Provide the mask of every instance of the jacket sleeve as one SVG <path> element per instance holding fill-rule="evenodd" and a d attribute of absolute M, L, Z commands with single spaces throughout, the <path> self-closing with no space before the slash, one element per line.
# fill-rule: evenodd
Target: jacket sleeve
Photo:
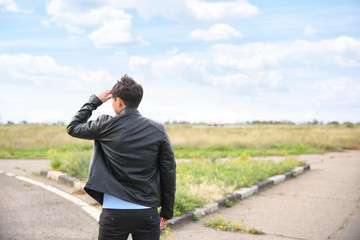
<path fill-rule="evenodd" d="M 94 140 L 98 138 L 101 128 L 101 123 L 105 120 L 104 118 L 111 116 L 104 116 L 100 117 L 94 121 L 88 121 L 92 114 L 92 111 L 96 110 L 98 106 L 102 105 L 102 101 L 95 95 L 91 95 L 89 99 L 74 116 L 71 121 L 67 127 L 68 134 L 74 137 L 85 139 Z"/>
<path fill-rule="evenodd" d="M 173 208 L 175 199 L 176 181 L 176 165 L 174 153 L 168 136 L 164 128 L 164 140 L 160 146 L 159 159 L 160 182 L 161 188 L 161 207 L 160 216 L 166 219 L 171 219 L 173 216 Z"/>

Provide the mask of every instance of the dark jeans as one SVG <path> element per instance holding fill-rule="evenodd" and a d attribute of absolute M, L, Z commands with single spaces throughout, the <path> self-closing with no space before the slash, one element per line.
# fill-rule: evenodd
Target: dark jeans
<path fill-rule="evenodd" d="M 133 240 L 159 240 L 160 234 L 160 221 L 158 212 L 156 208 L 151 208 L 147 209 L 103 209 L 100 216 L 99 225 L 99 234 L 98 239 L 101 240 L 127 240 L 129 234 L 131 233 Z"/>

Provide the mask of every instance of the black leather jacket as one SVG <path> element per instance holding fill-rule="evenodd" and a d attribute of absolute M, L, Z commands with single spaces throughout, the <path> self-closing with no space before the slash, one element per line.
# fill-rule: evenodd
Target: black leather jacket
<path fill-rule="evenodd" d="M 84 190 L 101 204 L 103 201 L 103 192 L 130 202 L 151 207 L 161 207 L 160 216 L 166 219 L 171 219 L 173 215 L 173 207 L 175 195 L 176 175 L 176 165 L 172 147 L 164 126 L 156 122 L 141 116 L 137 109 L 129 108 L 123 109 L 120 114 L 114 117 L 107 115 L 103 115 L 93 121 L 88 121 L 93 111 L 102 104 L 101 100 L 93 94 L 76 114 L 70 123 L 67 127 L 67 131 L 71 136 L 84 139 L 95 140 L 94 145 L 93 154 L 90 166 L 89 174 Z"/>

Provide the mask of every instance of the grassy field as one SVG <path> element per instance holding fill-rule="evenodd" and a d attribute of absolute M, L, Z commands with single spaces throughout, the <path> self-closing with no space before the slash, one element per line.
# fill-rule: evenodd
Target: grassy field
<path fill-rule="evenodd" d="M 309 153 L 320 153 L 332 151 L 339 151 L 345 149 L 360 149 L 360 126 L 356 126 L 349 128 L 344 126 L 312 125 L 292 125 L 266 126 L 248 125 L 237 127 L 225 127 L 219 128 L 213 127 L 170 125 L 167 129 L 175 149 L 177 158 L 201 158 L 205 157 L 209 158 L 213 157 L 235 157 L 244 152 L 254 156 L 287 155 Z"/>
<path fill-rule="evenodd" d="M 90 150 L 92 145 L 90 141 L 81 140 L 70 137 L 66 132 L 66 127 L 62 125 L 0 125 L 0 158 L 48 158 L 52 155 L 51 150 L 61 151 L 76 150 L 74 149 Z"/>
<path fill-rule="evenodd" d="M 249 186 L 268 177 L 288 171 L 304 163 L 291 157 L 291 155 L 310 153 L 322 153 L 332 151 L 340 151 L 346 149 L 360 149 L 360 126 L 328 125 L 278 125 L 274 126 L 254 125 L 214 127 L 202 125 L 180 125 L 166 125 L 177 159 L 190 159 L 190 161 L 179 161 L 177 169 L 177 188 L 175 206 L 175 215 L 179 215 L 213 201 L 239 188 Z M 60 125 L 0 125 L 0 158 L 44 158 L 51 159 L 52 168 L 67 172 L 84 180 L 87 176 L 92 149 L 92 141 L 81 140 L 70 137 L 66 132 L 66 126 Z M 268 161 L 259 161 L 251 160 L 251 156 L 268 156 L 271 155 L 281 155 L 290 157 L 279 163 Z M 223 158 L 230 158 L 224 162 Z"/>
<path fill-rule="evenodd" d="M 324 125 L 279 125 L 275 126 L 255 125 L 247 125 L 236 127 L 213 127 L 197 125 L 180 125 L 167 125 L 166 127 L 174 148 L 176 158 L 199 159 L 203 158 L 236 157 L 245 152 L 253 156 L 286 155 L 309 153 L 320 153 L 332 151 L 340 151 L 346 149 L 360 149 L 360 125 L 354 125 L 353 127 Z M 66 126 L 60 125 L 0 125 L 0 158 L 49 158 L 54 156 L 54 151 L 59 153 L 78 150 L 79 151 L 91 151 L 92 147 L 92 142 L 73 138 L 66 134 Z"/>

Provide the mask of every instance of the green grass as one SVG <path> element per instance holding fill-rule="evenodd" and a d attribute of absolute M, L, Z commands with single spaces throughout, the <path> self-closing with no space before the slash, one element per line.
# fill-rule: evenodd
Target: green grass
<path fill-rule="evenodd" d="M 210 227 L 216 230 L 219 230 L 231 232 L 247 232 L 247 233 L 259 235 L 263 234 L 265 233 L 261 230 L 254 228 L 248 228 L 241 219 L 237 222 L 233 223 L 229 220 L 228 220 L 224 217 L 220 216 L 216 219 L 212 219 L 206 222 L 205 221 L 205 226 Z"/>
<path fill-rule="evenodd" d="M 282 174 L 304 164 L 304 161 L 299 161 L 293 158 L 288 158 L 280 162 L 252 160 L 248 154 L 243 154 L 236 159 L 225 161 L 197 160 L 185 163 L 179 163 L 177 167 L 177 190 L 175 204 L 175 216 L 191 211 L 198 207 L 201 207 L 208 203 L 218 200 L 223 196 L 243 187 L 248 187 L 271 176 Z"/>
<path fill-rule="evenodd" d="M 326 148 L 319 146 L 308 144 L 300 144 L 294 143 L 292 144 L 275 144 L 267 146 L 261 147 L 240 145 L 240 146 L 220 146 L 201 147 L 203 146 L 196 147 L 174 146 L 175 157 L 179 159 L 195 159 L 204 158 L 231 157 L 235 157 L 240 155 L 245 152 L 253 156 L 281 156 L 301 154 L 316 153 L 322 153 L 332 151 L 338 151 L 342 149 L 340 148 L 331 146 Z"/>
<path fill-rule="evenodd" d="M 231 208 L 233 204 L 232 201 L 231 201 L 227 199 L 226 199 L 224 203 L 224 206 L 228 208 Z"/>
<path fill-rule="evenodd" d="M 205 226 L 210 227 L 216 230 L 219 230 L 231 232 L 247 232 L 247 228 L 244 223 L 240 219 L 238 222 L 234 223 L 233 223 L 229 220 L 228 220 L 224 217 L 220 216 L 216 219 L 212 219 L 206 222 L 205 221 Z"/>
<path fill-rule="evenodd" d="M 48 158 L 48 148 L 44 149 L 21 149 L 17 150 L 11 149 L 1 149 L 0 155 L 0 159 L 18 159 L 22 158 L 31 159 L 43 159 Z"/>
<path fill-rule="evenodd" d="M 262 230 L 254 228 L 250 228 L 252 229 L 249 229 L 249 233 L 257 235 L 261 235 L 265 233 L 262 231 Z"/>
<path fill-rule="evenodd" d="M 178 186 L 176 192 L 175 196 L 174 211 L 174 216 L 178 216 L 187 212 L 192 211 L 196 208 L 201 207 L 206 203 L 202 198 L 198 196 L 192 195 L 186 193 L 186 189 Z M 177 180 L 177 185 L 179 185 L 179 180 Z"/>
<path fill-rule="evenodd" d="M 53 150 L 48 150 L 48 154 L 51 160 L 51 165 L 52 169 L 54 169 L 65 172 L 73 176 L 80 178 L 81 180 L 85 180 L 88 176 L 88 172 L 92 151 L 86 146 L 72 146 L 68 149 L 59 149 L 63 151 Z"/>

